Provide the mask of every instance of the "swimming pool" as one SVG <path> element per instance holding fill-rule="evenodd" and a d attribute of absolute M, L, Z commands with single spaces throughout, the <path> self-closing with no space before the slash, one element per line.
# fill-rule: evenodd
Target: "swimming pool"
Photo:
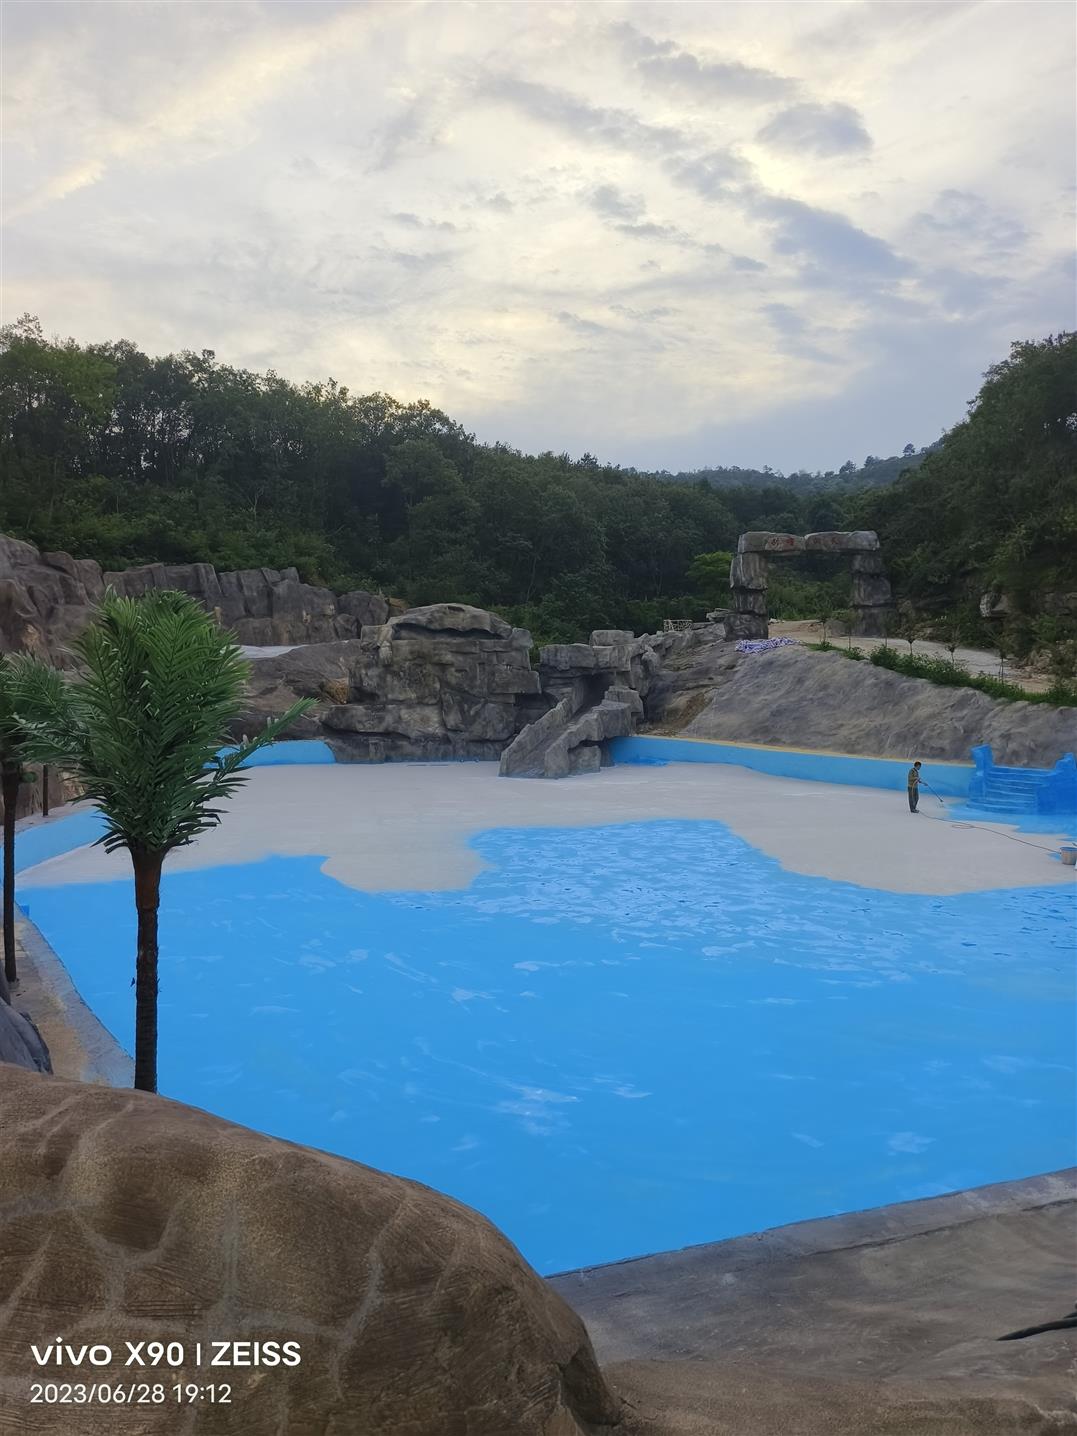
<path fill-rule="evenodd" d="M 315 854 L 165 872 L 161 921 L 160 1086 L 163 1093 L 284 1138 L 324 1148 L 430 1184 L 485 1212 L 543 1274 L 729 1236 L 761 1228 L 1051 1170 L 1071 1161 L 1074 1114 L 1073 999 L 1077 893 L 1062 884 L 950 895 L 884 891 L 790 871 L 718 821 L 665 819 L 590 826 L 487 829 L 470 839 L 488 866 L 462 888 L 364 893 L 327 875 Z M 88 1004 L 125 1047 L 132 1045 L 134 918 L 128 881 L 65 882 L 21 893 Z"/>

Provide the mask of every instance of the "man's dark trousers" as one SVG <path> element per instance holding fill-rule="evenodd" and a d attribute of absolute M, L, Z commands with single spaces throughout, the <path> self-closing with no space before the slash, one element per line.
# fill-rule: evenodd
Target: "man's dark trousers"
<path fill-rule="evenodd" d="M 915 813 L 917 810 L 919 791 L 918 786 L 908 785 L 908 799 L 910 811 Z"/>

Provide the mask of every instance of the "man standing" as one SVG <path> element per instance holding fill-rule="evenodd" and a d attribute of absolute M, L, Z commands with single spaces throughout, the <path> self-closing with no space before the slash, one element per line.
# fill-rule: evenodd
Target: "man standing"
<path fill-rule="evenodd" d="M 908 798 L 910 812 L 914 813 L 918 812 L 918 804 L 921 762 L 917 759 L 908 772 L 907 778 Z"/>

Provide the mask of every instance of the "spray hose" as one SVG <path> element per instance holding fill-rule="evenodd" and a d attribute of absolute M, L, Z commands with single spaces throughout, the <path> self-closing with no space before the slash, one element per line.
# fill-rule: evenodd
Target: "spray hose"
<path fill-rule="evenodd" d="M 932 821 L 947 821 L 953 826 L 958 828 L 979 830 L 999 836 L 1052 854 L 1056 852 L 1056 848 L 1029 841 L 1010 833 L 1001 832 L 996 828 L 989 827 L 983 824 L 969 821 L 953 821 L 949 819 L 931 818 Z M 921 777 L 921 784 L 927 788 L 941 805 L 945 812 L 946 806 L 940 795 Z M 931 817 L 930 813 L 924 815 Z"/>

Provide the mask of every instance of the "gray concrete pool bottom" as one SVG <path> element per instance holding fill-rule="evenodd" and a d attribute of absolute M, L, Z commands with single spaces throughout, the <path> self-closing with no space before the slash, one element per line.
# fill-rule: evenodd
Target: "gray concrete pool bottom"
<path fill-rule="evenodd" d="M 366 891 L 435 890 L 467 886 L 484 865 L 468 837 L 487 829 L 594 826 L 662 819 L 716 819 L 790 871 L 890 891 L 946 895 L 990 889 L 1074 883 L 1076 873 L 1052 856 L 1064 835 L 1018 835 L 1001 824 L 955 825 L 938 802 L 925 795 L 918 815 L 909 814 L 904 793 L 772 777 L 737 767 L 685 764 L 656 767 L 621 766 L 559 782 L 499 778 L 494 763 L 275 766 L 253 770 L 221 826 L 170 857 L 167 871 L 251 861 L 270 855 L 325 854 L 324 872 L 342 883 Z M 127 855 L 89 847 L 38 865 L 20 876 L 20 887 L 98 881 L 128 875 Z M 700 883 L 721 882 L 721 873 L 700 872 Z"/>
<path fill-rule="evenodd" d="M 550 1284 L 583 1316 L 608 1376 L 630 1403 L 627 1436 L 899 1436 L 1077 1432 L 1077 1330 L 1067 1329 L 1000 1343 L 1002 1334 L 1063 1318 L 1074 1308 L 1077 1247 L 1077 1168 L 1027 1179 L 820 1220 L 553 1277 Z"/>

